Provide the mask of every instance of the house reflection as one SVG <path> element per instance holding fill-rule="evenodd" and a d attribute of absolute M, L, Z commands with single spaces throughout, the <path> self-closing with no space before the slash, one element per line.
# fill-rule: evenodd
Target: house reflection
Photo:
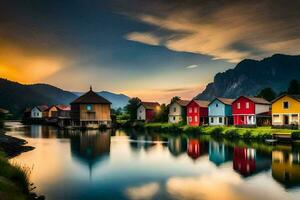
<path fill-rule="evenodd" d="M 170 139 L 169 137 L 168 144 L 168 148 L 171 154 L 176 157 L 186 152 L 187 150 L 187 140 L 183 138 L 179 137 L 171 137 Z"/>
<path fill-rule="evenodd" d="M 188 139 L 187 144 L 187 152 L 188 156 L 194 160 L 198 159 L 201 156 L 205 155 L 207 153 L 206 144 L 197 139 Z"/>
<path fill-rule="evenodd" d="M 57 133 L 57 129 L 55 127 L 49 126 L 35 125 L 31 125 L 27 130 L 25 133 L 26 136 L 32 138 L 56 138 Z"/>
<path fill-rule="evenodd" d="M 89 130 L 85 131 L 79 131 L 81 132 L 75 131 L 69 132 L 69 134 L 71 150 L 72 157 L 76 159 L 82 163 L 88 166 L 90 170 L 90 174 L 92 171 L 92 169 L 95 164 L 107 159 L 108 159 L 110 151 L 110 135 L 111 137 L 110 130 L 109 130 L 102 132 L 97 131 L 99 130 Z"/>
<path fill-rule="evenodd" d="M 272 154 L 272 174 L 273 178 L 283 185 L 287 188 L 291 188 L 296 186 L 300 186 L 300 152 L 291 152 L 277 151 L 273 151 Z"/>
<path fill-rule="evenodd" d="M 138 151 L 143 150 L 148 151 L 155 146 L 159 144 L 166 146 L 167 144 L 168 143 L 160 138 L 162 137 L 155 135 L 156 136 L 146 135 L 139 135 L 133 134 L 135 135 L 130 135 L 130 145 L 132 150 Z"/>
<path fill-rule="evenodd" d="M 215 165 L 219 166 L 224 163 L 228 161 L 232 160 L 232 147 L 231 149 L 223 143 L 219 143 L 214 141 L 210 141 L 209 144 L 209 160 L 215 164 Z"/>
<path fill-rule="evenodd" d="M 235 171 L 244 176 L 250 176 L 266 170 L 270 169 L 271 164 L 271 160 L 270 156 L 262 153 L 260 153 L 255 149 L 252 148 L 234 147 L 233 162 L 233 167 Z"/>

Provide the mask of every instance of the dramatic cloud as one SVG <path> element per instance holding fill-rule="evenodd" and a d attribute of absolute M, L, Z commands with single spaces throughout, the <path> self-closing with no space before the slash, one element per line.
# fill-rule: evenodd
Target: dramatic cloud
<path fill-rule="evenodd" d="M 152 33 L 143 33 L 133 32 L 129 34 L 124 37 L 128 40 L 144 43 L 150 45 L 159 45 L 160 41 L 159 37 L 155 37 L 157 36 L 150 34 Z"/>
<path fill-rule="evenodd" d="M 261 58 L 276 53 L 300 54 L 300 1 L 289 1 L 288 5 L 285 1 L 281 0 L 251 1 L 228 1 L 224 0 L 206 1 L 194 1 L 190 0 L 184 1 L 175 0 L 171 2 L 169 1 L 139 1 L 131 0 L 136 7 L 127 9 L 126 14 L 134 18 L 139 21 L 152 26 L 151 35 L 162 45 L 174 51 L 188 52 L 207 55 L 211 56 L 215 59 L 224 59 L 233 62 L 237 62 L 245 58 Z M 141 38 L 149 33 L 145 32 L 138 34 L 138 32 L 133 32 Z M 161 36 L 164 29 L 165 35 Z M 144 42 L 141 40 L 134 40 L 140 42 Z"/>

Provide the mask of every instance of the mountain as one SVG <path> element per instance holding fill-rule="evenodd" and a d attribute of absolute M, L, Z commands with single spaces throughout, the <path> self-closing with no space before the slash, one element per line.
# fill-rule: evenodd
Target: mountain
<path fill-rule="evenodd" d="M 35 105 L 42 105 L 47 104 L 45 105 L 60 104 L 68 104 L 76 98 L 78 97 L 72 93 L 47 84 L 39 84 L 25 85 L 15 82 L 0 78 L 0 108 L 4 108 L 8 110 L 16 117 L 21 117 L 23 110 L 27 107 L 31 107 Z"/>
<path fill-rule="evenodd" d="M 54 86 L 46 84 L 36 84 L 26 85 L 15 82 L 5 79 L 0 78 L 0 108 L 8 109 L 12 115 L 16 118 L 20 118 L 25 108 L 30 107 L 37 105 L 44 105 L 65 104 L 67 105 L 74 100 L 83 93 L 75 93 L 63 90 Z M 116 108 L 123 107 L 128 103 L 129 97 L 125 95 L 121 94 L 116 94 L 105 91 L 97 93 L 112 102 L 112 107 Z"/>
<path fill-rule="evenodd" d="M 127 96 L 123 94 L 117 94 L 106 91 L 100 91 L 102 92 L 97 92 L 97 94 L 105 98 L 111 102 L 113 108 L 122 108 L 127 105 L 130 98 Z M 79 96 L 83 94 L 82 92 L 72 92 L 76 95 Z"/>
<path fill-rule="evenodd" d="M 264 59 L 260 61 L 248 59 L 246 59 L 237 64 L 234 69 L 230 69 L 222 73 L 216 74 L 213 82 L 208 84 L 203 92 L 197 95 L 195 98 L 200 99 L 205 99 L 209 100 L 215 97 L 220 97 L 235 98 L 241 95 L 252 96 L 256 95 L 262 89 L 266 87 L 270 87 L 278 93 L 285 91 L 288 86 L 289 82 L 293 79 L 300 80 L 300 56 L 294 56 L 288 55 L 276 54 L 272 56 Z"/>

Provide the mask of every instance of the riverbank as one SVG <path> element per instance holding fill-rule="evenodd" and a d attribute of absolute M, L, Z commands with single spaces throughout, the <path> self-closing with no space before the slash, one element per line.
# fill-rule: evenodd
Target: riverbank
<path fill-rule="evenodd" d="M 33 186 L 29 181 L 30 169 L 26 167 L 18 165 L 19 164 L 9 162 L 9 158 L 12 158 L 24 152 L 30 151 L 34 149 L 34 147 L 26 146 L 27 142 L 24 140 L 9 136 L 8 136 L 1 132 L 0 135 L 0 200 L 39 200 L 46 199 L 42 196 L 38 196 L 32 192 Z"/>
<path fill-rule="evenodd" d="M 261 127 L 247 128 L 243 128 L 232 126 L 205 126 L 193 127 L 184 125 L 180 125 L 167 123 L 137 123 L 132 127 L 139 129 L 145 129 L 151 131 L 169 132 L 176 133 L 191 134 L 210 135 L 214 137 L 221 137 L 231 139 L 258 140 L 264 141 L 267 139 L 272 139 L 275 133 L 276 134 L 290 135 L 292 139 L 300 140 L 300 131 L 288 129 L 275 129 L 271 127 Z"/>

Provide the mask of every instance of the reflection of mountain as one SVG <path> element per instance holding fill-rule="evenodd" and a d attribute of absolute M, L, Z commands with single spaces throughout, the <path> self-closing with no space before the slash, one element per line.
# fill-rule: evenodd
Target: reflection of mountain
<path fill-rule="evenodd" d="M 223 143 L 219 143 L 214 141 L 210 141 L 212 142 L 209 142 L 209 160 L 218 166 L 232 159 L 232 147 L 230 152 L 230 148 Z"/>
<path fill-rule="evenodd" d="M 187 143 L 186 139 L 179 137 L 173 137 L 169 138 L 168 146 L 170 153 L 174 156 L 179 156 L 181 154 L 186 152 L 187 150 Z"/>
<path fill-rule="evenodd" d="M 102 160 L 107 159 L 109 155 L 110 151 L 110 134 L 109 130 L 105 132 L 100 132 L 96 130 L 88 130 L 83 132 L 77 133 L 70 135 L 71 151 L 73 157 L 74 157 L 83 163 L 88 165 L 91 169 L 94 165 Z"/>
<path fill-rule="evenodd" d="M 269 169 L 271 164 L 271 160 L 269 156 L 266 156 L 259 153 L 254 149 L 250 148 L 234 147 L 233 166 L 234 170 L 238 172 L 240 174 L 244 176 L 250 176 Z"/>
<path fill-rule="evenodd" d="M 291 152 L 273 151 L 272 154 L 272 174 L 273 178 L 282 184 L 287 188 L 290 188 L 296 186 L 300 186 L 300 152 Z"/>
<path fill-rule="evenodd" d="M 196 139 L 188 139 L 187 144 L 187 152 L 188 156 L 194 160 L 198 159 L 201 156 L 205 155 L 207 153 L 206 144 L 204 142 L 200 142 L 200 140 Z"/>

